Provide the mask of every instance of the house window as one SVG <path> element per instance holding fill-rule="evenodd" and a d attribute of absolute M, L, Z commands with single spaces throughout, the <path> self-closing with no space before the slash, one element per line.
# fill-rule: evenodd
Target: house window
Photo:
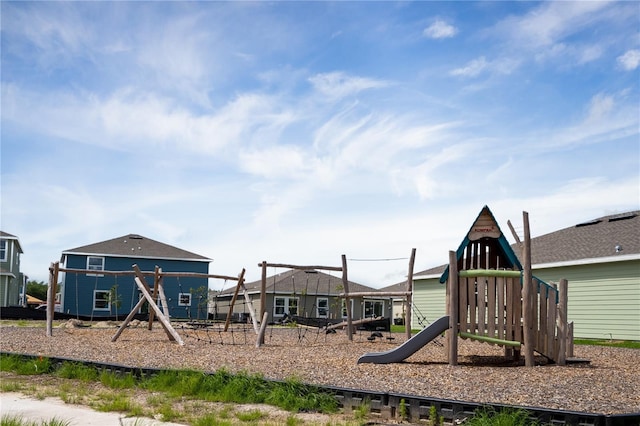
<path fill-rule="evenodd" d="M 178 300 L 178 306 L 191 306 L 191 300 L 192 296 L 191 293 L 179 293 Z"/>
<path fill-rule="evenodd" d="M 281 317 L 286 314 L 290 316 L 297 315 L 298 311 L 298 298 L 290 297 L 276 297 L 274 305 L 274 317 Z"/>
<path fill-rule="evenodd" d="M 87 259 L 87 265 L 86 269 L 88 270 L 99 271 L 104 271 L 104 257 L 88 256 Z M 104 276 L 101 274 L 87 274 L 87 276 Z"/>
<path fill-rule="evenodd" d="M 365 300 L 365 317 L 379 317 L 383 316 L 384 306 L 384 302 L 382 301 L 369 300 Z"/>
<path fill-rule="evenodd" d="M 326 318 L 328 317 L 329 309 L 329 299 L 327 298 L 317 298 L 316 305 L 317 305 L 317 309 L 316 316 L 319 318 Z"/>
<path fill-rule="evenodd" d="M 342 312 L 342 316 L 343 318 L 347 318 L 347 311 L 346 306 L 345 299 L 342 299 L 342 309 L 341 307 Z M 354 315 L 354 300 L 352 299 L 349 301 L 352 303 L 350 303 L 352 318 Z"/>
<path fill-rule="evenodd" d="M 2 239 L 1 241 L 0 239 L 0 261 L 5 262 L 7 261 L 7 240 Z"/>
<path fill-rule="evenodd" d="M 93 308 L 94 310 L 103 311 L 110 311 L 110 291 L 96 290 L 94 291 Z"/>

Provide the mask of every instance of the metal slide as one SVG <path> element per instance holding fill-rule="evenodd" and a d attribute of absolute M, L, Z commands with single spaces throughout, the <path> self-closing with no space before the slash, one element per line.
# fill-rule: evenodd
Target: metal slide
<path fill-rule="evenodd" d="M 449 316 L 443 316 L 422 330 L 417 334 L 396 348 L 384 352 L 372 353 L 368 353 L 363 355 L 358 359 L 358 363 L 373 363 L 380 364 L 395 363 L 403 361 L 449 328 Z"/>

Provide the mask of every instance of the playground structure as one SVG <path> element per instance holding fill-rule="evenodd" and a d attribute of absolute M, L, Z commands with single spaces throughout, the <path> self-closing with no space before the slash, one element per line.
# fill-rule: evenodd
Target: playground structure
<path fill-rule="evenodd" d="M 364 297 L 372 299 L 389 296 L 402 296 L 406 303 L 410 303 L 411 291 L 391 292 L 349 292 L 350 283 L 347 276 L 347 258 L 342 254 L 342 266 L 306 266 L 263 262 L 258 265 L 263 270 L 260 288 L 260 301 L 251 299 L 244 280 L 245 269 L 237 277 L 189 272 L 166 272 L 157 266 L 154 271 L 142 271 L 134 263 L 132 270 L 124 271 L 100 270 L 101 286 L 108 285 L 115 290 L 119 285 L 125 293 L 132 292 L 130 308 L 125 310 L 128 314 L 113 337 L 114 342 L 135 317 L 139 319 L 144 318 L 143 312 L 148 312 L 149 331 L 157 319 L 171 341 L 183 346 L 183 340 L 174 327 L 182 330 L 183 336 L 211 343 L 229 344 L 229 338 L 234 345 L 237 341 L 238 332 L 243 335 L 239 341 L 255 340 L 257 347 L 264 345 L 266 326 L 274 324 L 273 318 L 269 321 L 269 311 L 265 302 L 267 290 L 267 267 L 282 268 L 304 272 L 323 270 L 341 272 L 343 277 L 326 276 L 334 280 L 332 296 L 343 301 L 343 315 L 336 314 L 331 321 L 321 318 L 306 317 L 307 299 L 324 294 L 309 288 L 309 283 L 286 295 L 301 299 L 302 311 L 293 320 L 306 336 L 308 329 L 315 329 L 319 333 L 329 333 L 339 329 L 345 329 L 349 340 L 353 340 L 353 333 L 357 330 L 368 330 L 384 321 L 381 316 L 363 318 L 353 317 L 351 299 L 362 299 L 362 306 L 356 305 L 364 312 Z M 165 277 L 170 277 L 180 285 L 180 278 L 216 278 L 234 282 L 229 298 L 220 319 L 217 314 L 217 294 L 212 299 L 214 314 L 208 313 L 204 319 L 191 317 L 185 318 L 177 325 L 172 323 L 163 282 Z M 95 274 L 94 270 L 61 267 L 58 261 L 49 267 L 48 299 L 53 301 L 59 274 Z M 47 336 L 52 337 L 53 309 L 47 309 Z M 416 252 L 413 248 L 410 265 L 411 275 Z M 119 296 L 115 292 L 108 297 L 118 300 Z M 72 317 L 67 314 L 55 313 L 57 317 Z M 134 293 L 141 295 L 139 299 L 132 298 Z M 257 335 L 257 339 L 249 337 L 250 333 Z M 118 281 L 122 275 L 128 279 Z M 234 311 L 240 314 L 234 317 Z M 274 287 L 272 298 L 276 293 Z M 225 337 L 227 331 L 231 336 Z M 112 282 L 107 281 L 111 276 Z"/>
<path fill-rule="evenodd" d="M 567 281 L 561 279 L 559 289 L 532 276 L 528 213 L 523 212 L 524 242 L 520 243 L 523 266 L 504 237 L 489 208 L 485 205 L 457 252 L 449 252 L 449 264 L 440 281 L 447 281 L 447 312 L 450 318 L 448 342 L 448 360 L 451 365 L 457 365 L 457 336 L 473 339 L 505 347 L 505 356 L 518 358 L 524 346 L 525 365 L 531 366 L 535 364 L 534 351 L 559 365 L 565 365 L 568 356 L 572 356 L 572 326 L 567 321 Z"/>
<path fill-rule="evenodd" d="M 558 288 L 532 276 L 531 269 L 530 240 L 528 214 L 523 212 L 524 232 L 524 242 L 520 242 L 516 235 L 524 265 L 520 261 L 506 240 L 489 208 L 485 206 L 480 213 L 457 251 L 449 253 L 449 264 L 439 280 L 446 285 L 446 316 L 441 318 L 400 346 L 387 352 L 365 354 L 357 362 L 385 363 L 402 361 L 446 330 L 446 355 L 450 365 L 458 365 L 458 337 L 475 340 L 505 347 L 505 357 L 518 359 L 524 347 L 525 366 L 534 366 L 534 351 L 559 365 L 565 365 L 567 358 L 573 356 L 573 325 L 567 322 L 567 281 L 562 279 Z"/>

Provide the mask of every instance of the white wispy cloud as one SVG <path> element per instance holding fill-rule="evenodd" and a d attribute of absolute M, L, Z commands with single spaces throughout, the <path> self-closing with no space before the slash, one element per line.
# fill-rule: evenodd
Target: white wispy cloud
<path fill-rule="evenodd" d="M 423 30 L 423 35 L 428 38 L 437 39 L 449 38 L 453 37 L 458 33 L 458 29 L 454 26 L 441 19 L 436 19 L 433 23 Z"/>
<path fill-rule="evenodd" d="M 640 50 L 634 49 L 626 51 L 622 56 L 617 57 L 617 61 L 620 66 L 625 70 L 630 71 L 637 69 L 640 65 Z"/>
<path fill-rule="evenodd" d="M 478 75 L 482 72 L 487 68 L 489 64 L 485 57 L 483 56 L 472 60 L 462 67 L 453 69 L 450 74 L 455 76 L 474 77 Z"/>
<path fill-rule="evenodd" d="M 337 71 L 335 72 L 317 74 L 309 78 L 309 81 L 318 92 L 330 99 L 339 99 L 356 94 L 364 90 L 388 87 L 392 83 L 385 81 L 371 78 L 356 76 L 351 76 L 343 72 Z"/>

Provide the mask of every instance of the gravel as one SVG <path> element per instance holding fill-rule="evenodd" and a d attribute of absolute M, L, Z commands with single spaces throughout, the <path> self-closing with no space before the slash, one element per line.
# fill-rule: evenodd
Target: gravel
<path fill-rule="evenodd" d="M 111 341 L 117 329 L 113 324 L 95 324 L 91 327 L 73 327 L 68 323 L 53 330 L 53 337 L 47 339 L 44 328 L 7 326 L 0 327 L 0 350 L 7 352 L 78 359 L 140 367 L 194 369 L 210 372 L 223 368 L 232 372 L 258 373 L 273 379 L 297 378 L 306 383 L 483 403 L 493 403 L 607 414 L 640 413 L 640 350 L 595 346 L 575 346 L 575 357 L 591 360 L 589 364 L 574 364 L 562 367 L 546 363 L 545 358 L 537 358 L 537 367 L 525 367 L 523 361 L 517 363 L 505 361 L 502 347 L 471 341 L 459 340 L 459 366 L 448 366 L 442 338 L 431 342 L 402 363 L 382 365 L 356 363 L 363 353 L 388 350 L 404 342 L 404 334 L 386 334 L 372 342 L 368 340 L 370 333 L 358 332 L 350 343 L 343 330 L 331 335 L 311 328 L 270 328 L 266 330 L 265 344 L 256 349 L 256 336 L 252 329 L 236 327 L 225 333 L 217 326 L 206 329 L 191 329 L 179 324 L 174 325 L 184 342 L 183 346 L 173 343 L 158 324 L 150 332 L 145 325 L 126 328 L 115 343 Z"/>

